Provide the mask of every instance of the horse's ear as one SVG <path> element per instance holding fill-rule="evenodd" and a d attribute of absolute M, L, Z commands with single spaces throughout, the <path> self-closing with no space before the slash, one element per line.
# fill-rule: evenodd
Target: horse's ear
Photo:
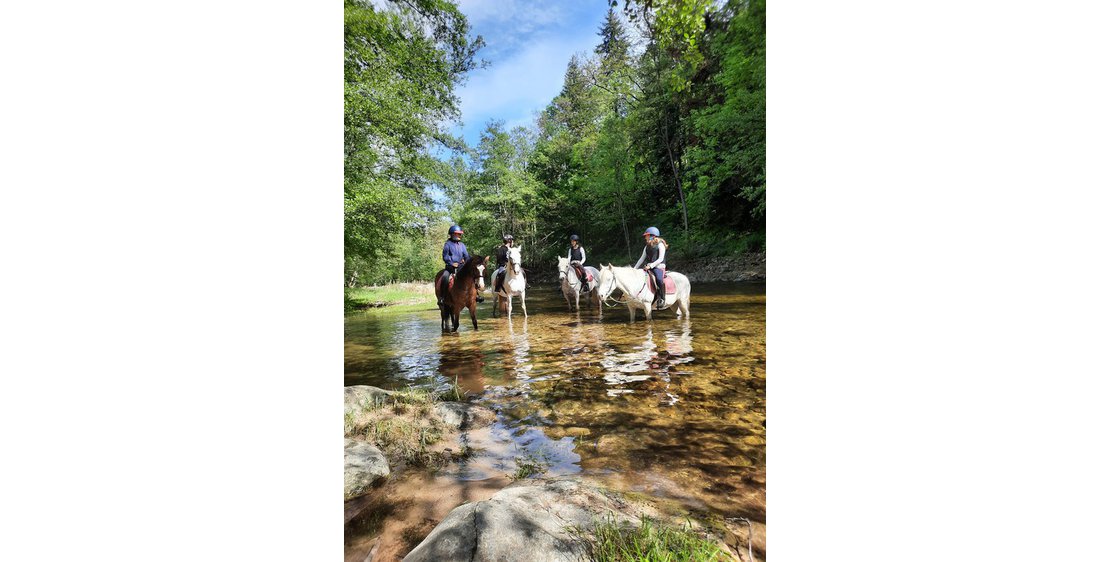
<path fill-rule="evenodd" d="M 489 256 L 486 256 L 483 261 L 483 265 L 488 265 L 489 261 Z"/>

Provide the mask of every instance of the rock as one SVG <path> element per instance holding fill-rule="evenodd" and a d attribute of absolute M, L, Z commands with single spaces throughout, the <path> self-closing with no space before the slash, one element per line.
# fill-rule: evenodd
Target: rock
<path fill-rule="evenodd" d="M 575 534 L 574 528 L 591 529 L 594 523 L 612 512 L 617 521 L 635 522 L 639 515 L 630 504 L 597 488 L 572 479 L 533 479 L 520 481 L 503 489 L 485 501 L 465 504 L 456 508 L 411 552 L 404 558 L 404 562 L 441 561 L 569 561 L 586 559 L 588 552 L 587 544 Z"/>
<path fill-rule="evenodd" d="M 366 442 L 349 439 L 345 439 L 344 456 L 345 460 L 344 475 L 344 499 L 350 499 L 364 494 L 371 490 L 375 485 L 390 474 L 388 462 L 384 454 L 373 444 Z"/>
<path fill-rule="evenodd" d="M 455 429 L 468 429 L 488 425 L 496 419 L 494 412 L 488 408 L 474 404 L 469 404 L 457 402 L 440 402 L 435 405 L 434 411 L 444 423 Z"/>
<path fill-rule="evenodd" d="M 344 387 L 344 408 L 345 414 L 364 409 L 371 405 L 379 405 L 387 400 L 395 392 L 368 385 L 357 385 Z"/>

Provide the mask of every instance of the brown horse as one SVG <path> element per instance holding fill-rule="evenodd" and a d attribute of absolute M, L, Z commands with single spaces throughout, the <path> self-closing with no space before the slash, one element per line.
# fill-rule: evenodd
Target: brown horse
<path fill-rule="evenodd" d="M 484 290 L 484 271 L 490 257 L 475 256 L 457 269 L 453 284 L 446 294 L 442 294 L 443 290 L 441 279 L 447 274 L 446 270 L 440 270 L 435 279 L 435 291 L 437 300 L 442 299 L 441 312 L 441 327 L 444 332 L 448 331 L 448 317 L 452 323 L 450 331 L 454 332 L 458 330 L 462 308 L 467 307 L 475 330 L 479 329 L 475 313 L 476 309 L 476 302 L 478 291 Z"/>

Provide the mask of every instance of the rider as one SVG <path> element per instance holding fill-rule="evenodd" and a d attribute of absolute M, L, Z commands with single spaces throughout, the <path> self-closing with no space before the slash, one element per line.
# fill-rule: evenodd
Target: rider
<path fill-rule="evenodd" d="M 653 226 L 647 228 L 643 235 L 645 239 L 645 246 L 641 256 L 634 267 L 639 268 L 645 262 L 643 269 L 650 272 L 656 280 L 656 286 L 654 306 L 659 308 L 665 304 L 664 276 L 665 272 L 665 255 L 668 244 L 660 235 L 659 229 Z"/>
<path fill-rule="evenodd" d="M 496 249 L 496 259 L 497 269 L 494 274 L 494 283 L 493 292 L 497 293 L 500 289 L 501 277 L 504 273 L 509 257 L 509 250 L 513 245 L 514 238 L 510 233 L 503 235 L 503 244 Z"/>
<path fill-rule="evenodd" d="M 579 238 L 577 234 L 570 235 L 570 247 L 567 257 L 571 266 L 573 266 L 580 281 L 580 292 L 587 292 L 589 289 L 584 268 L 586 256 L 586 251 L 579 243 Z"/>
<path fill-rule="evenodd" d="M 461 240 L 463 229 L 457 225 L 452 225 L 449 229 L 449 239 L 445 242 L 442 255 L 442 258 L 445 264 L 445 270 L 450 274 L 442 276 L 442 286 L 441 295 L 438 300 L 438 304 L 443 305 L 443 295 L 446 295 L 449 287 L 449 278 L 453 278 L 458 268 L 471 258 L 465 245 Z M 477 297 L 477 302 L 484 302 L 483 297 L 479 294 Z"/>

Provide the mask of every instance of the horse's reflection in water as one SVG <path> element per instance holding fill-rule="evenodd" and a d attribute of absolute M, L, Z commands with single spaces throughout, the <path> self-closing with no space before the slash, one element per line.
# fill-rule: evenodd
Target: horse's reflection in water
<path fill-rule="evenodd" d="M 457 383 L 461 390 L 468 394 L 480 394 L 485 391 L 486 381 L 484 372 L 485 358 L 481 349 L 471 344 L 461 341 L 457 338 L 442 338 L 440 342 L 439 363 L 439 372 L 446 380 L 448 385 Z"/>
<path fill-rule="evenodd" d="M 682 324 L 680 329 L 673 329 L 665 331 L 666 342 L 665 346 L 668 354 L 670 354 L 673 364 L 685 363 L 693 360 L 693 357 L 686 357 L 693 352 L 693 347 L 690 323 L 688 317 L 680 320 Z"/>
<path fill-rule="evenodd" d="M 509 363 L 508 368 L 518 379 L 529 379 L 533 368 L 530 351 L 531 346 L 528 331 L 528 321 L 526 317 L 521 321 L 514 322 L 510 316 L 507 327 L 511 344 L 511 352 L 506 358 Z"/>

